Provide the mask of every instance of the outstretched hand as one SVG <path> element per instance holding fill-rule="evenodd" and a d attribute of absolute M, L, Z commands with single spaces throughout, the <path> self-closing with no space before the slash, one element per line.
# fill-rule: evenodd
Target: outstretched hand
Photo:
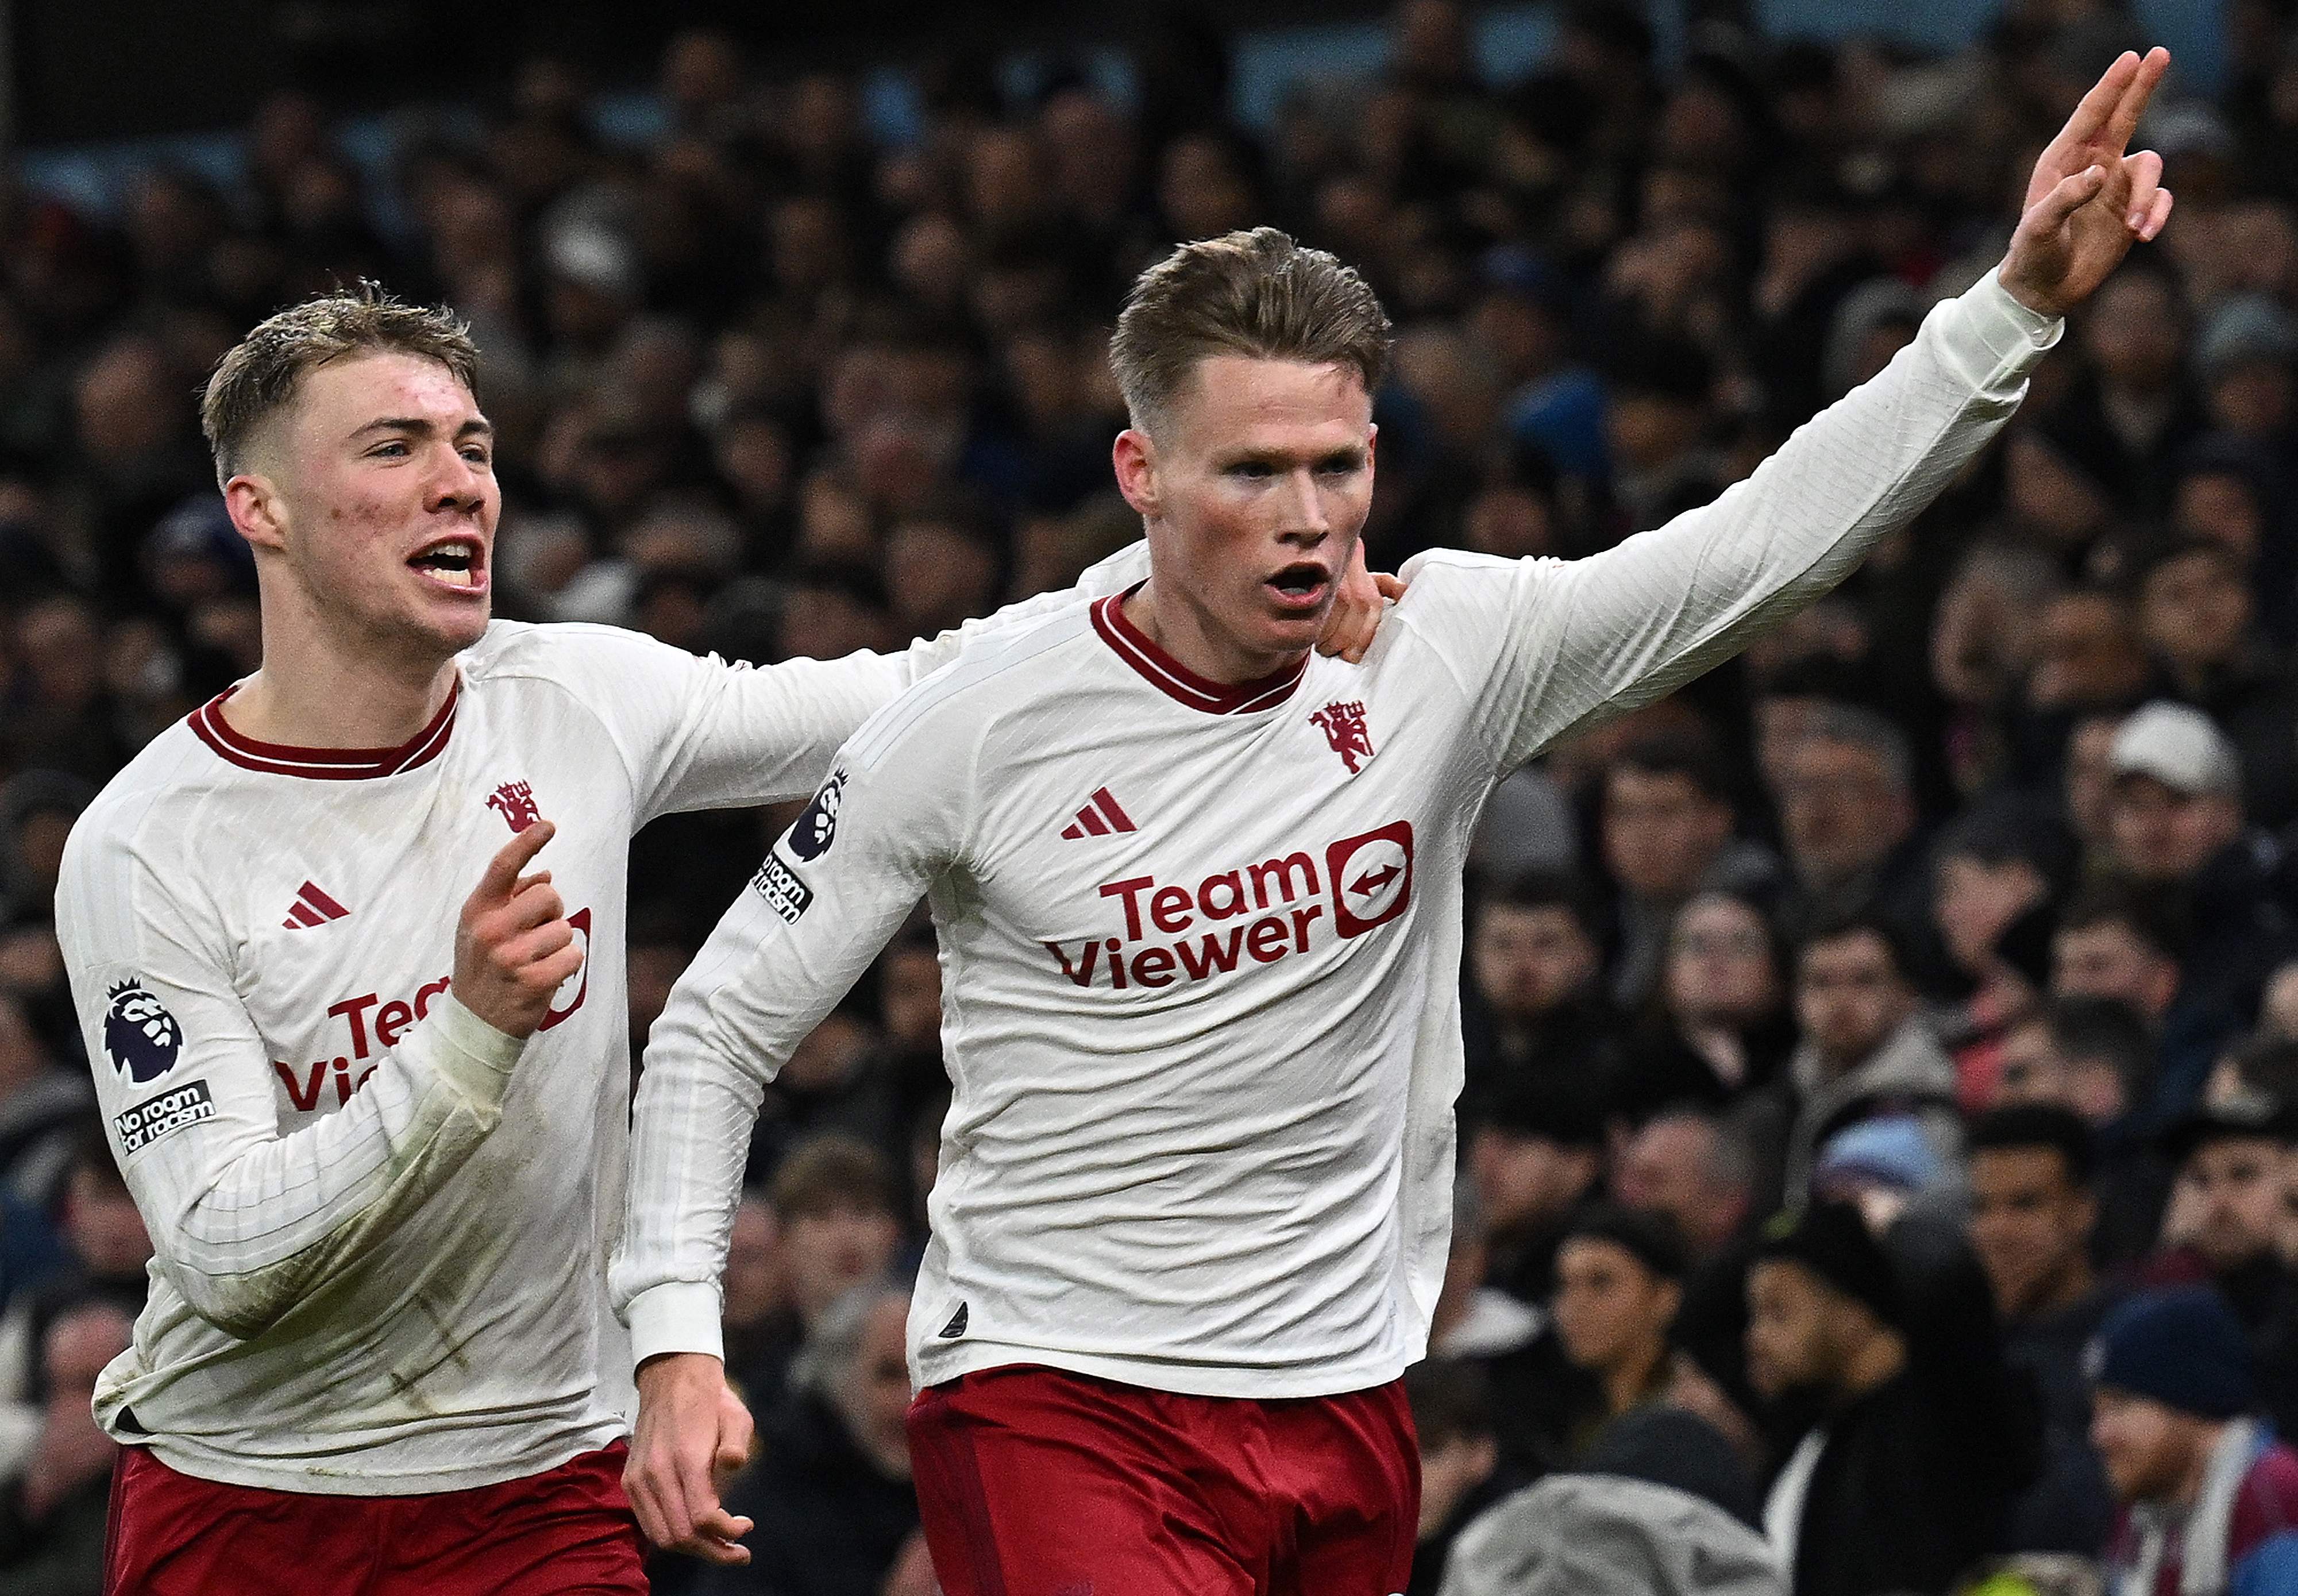
<path fill-rule="evenodd" d="M 2090 90 L 2039 159 L 2026 195 L 2023 212 L 2000 270 L 2000 283 L 2021 302 L 2044 314 L 2062 315 L 2093 293 L 2122 260 L 2133 243 L 2156 237 L 2170 214 L 2173 195 L 2161 186 L 2163 161 L 2155 152 L 2125 153 L 2146 104 L 2170 67 L 2170 54 L 2158 46 L 2143 57 L 2125 52 Z"/>

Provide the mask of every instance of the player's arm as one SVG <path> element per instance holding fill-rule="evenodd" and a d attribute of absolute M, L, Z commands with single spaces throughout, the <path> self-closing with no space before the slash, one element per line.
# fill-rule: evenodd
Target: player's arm
<path fill-rule="evenodd" d="M 1074 587 L 1033 597 L 892 654 L 860 652 L 830 661 L 799 659 L 758 668 L 695 657 L 627 633 L 613 648 L 624 657 L 599 696 L 602 702 L 629 705 L 626 753 L 642 819 L 693 809 L 750 805 L 805 796 L 823 779 L 834 753 L 871 715 L 983 637 L 1020 628 L 1138 583 L 1148 576 L 1146 543 L 1136 542 L 1088 569 Z M 1366 573 L 1360 548 L 1318 646 L 1327 652 L 1360 659 L 1382 616 L 1384 594 L 1401 591 Z"/>
<path fill-rule="evenodd" d="M 115 1154 L 152 1236 L 160 1267 L 197 1314 L 235 1336 L 252 1337 L 275 1325 L 328 1279 L 355 1267 L 366 1245 L 429 1199 L 495 1127 L 512 1069 L 558 986 L 582 960 L 546 872 L 520 876 L 551 831 L 547 822 L 527 829 L 497 855 L 461 914 L 451 987 L 376 1063 L 373 1074 L 342 1109 L 286 1136 L 279 1133 L 271 1063 L 215 939 L 215 919 L 197 914 L 125 835 L 100 829 L 100 819 L 74 831 L 56 899 L 58 930 Z"/>
<path fill-rule="evenodd" d="M 1804 426 L 1750 476 L 1707 505 L 1587 560 L 1504 562 L 1440 550 L 1407 567 L 1408 576 L 1443 572 L 1444 598 L 1424 594 L 1425 635 L 1451 653 L 1478 699 L 1497 759 L 1510 767 L 1589 721 L 1652 700 L 1730 655 L 1841 581 L 1881 536 L 1909 523 L 2001 427 L 2024 396 L 2028 372 L 2060 334 L 2063 311 L 2092 292 L 2138 238 L 2153 236 L 2170 213 L 2157 155 L 2121 153 L 2168 57 L 2159 51 L 2144 62 L 2128 55 L 2102 79 L 2038 163 L 2025 212 L 2002 266 L 1968 293 L 1937 308 L 1885 370 Z"/>
<path fill-rule="evenodd" d="M 650 1034 L 634 1109 L 631 1178 L 623 1244 L 609 1269 L 610 1294 L 631 1331 L 641 1403 L 624 1480 L 641 1525 L 653 1541 L 723 1562 L 748 1559 L 734 1538 L 748 1527 L 717 1507 L 718 1476 L 742 1461 L 749 1425 L 723 1381 L 720 1282 L 751 1132 L 767 1082 L 869 965 L 932 881 L 958 858 L 971 787 L 971 740 L 935 712 L 942 691 L 932 684 L 897 700 L 841 750 L 827 792 L 769 852 L 760 869 L 679 981 Z"/>

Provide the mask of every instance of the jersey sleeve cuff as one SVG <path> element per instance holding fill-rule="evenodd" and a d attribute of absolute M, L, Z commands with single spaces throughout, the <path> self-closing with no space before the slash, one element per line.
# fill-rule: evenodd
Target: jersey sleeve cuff
<path fill-rule="evenodd" d="M 674 1353 L 700 1353 L 723 1359 L 720 1292 L 715 1286 L 704 1282 L 670 1281 L 639 1293 L 630 1302 L 624 1317 L 631 1334 L 633 1368 L 654 1357 Z"/>
<path fill-rule="evenodd" d="M 435 1071 L 469 1100 L 490 1108 L 499 1107 L 507 1090 L 513 1069 L 526 1046 L 526 1039 L 508 1035 L 475 1014 L 449 991 L 434 1001 L 426 1019 L 431 1033 L 431 1062 Z"/>
<path fill-rule="evenodd" d="M 2064 318 L 2035 310 L 2019 302 L 2000 282 L 1999 267 L 1991 270 L 1961 297 L 1963 327 L 1999 362 L 2023 366 L 2056 343 L 2064 331 Z"/>

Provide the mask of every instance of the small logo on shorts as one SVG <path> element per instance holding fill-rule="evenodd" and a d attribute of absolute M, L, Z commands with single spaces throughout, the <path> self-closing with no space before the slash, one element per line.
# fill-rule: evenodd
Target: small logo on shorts
<path fill-rule="evenodd" d="M 962 1302 L 949 1320 L 938 1334 L 939 1339 L 955 1339 L 963 1336 L 967 1330 L 969 1320 L 968 1304 Z"/>

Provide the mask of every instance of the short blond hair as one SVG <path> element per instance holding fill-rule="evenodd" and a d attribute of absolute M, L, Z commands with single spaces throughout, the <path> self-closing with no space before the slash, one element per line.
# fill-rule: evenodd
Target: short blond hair
<path fill-rule="evenodd" d="M 343 356 L 377 352 L 403 353 L 437 361 L 475 396 L 479 353 L 466 324 L 448 310 L 399 302 L 373 282 L 362 281 L 355 290 L 319 295 L 269 317 L 224 355 L 207 383 L 202 401 L 202 428 L 213 457 L 219 487 L 240 470 L 248 442 L 267 420 L 292 402 L 303 375 Z"/>
<path fill-rule="evenodd" d="M 1201 360 L 1218 353 L 1352 367 L 1369 394 L 1377 389 L 1388 366 L 1392 326 L 1371 287 L 1360 274 L 1327 252 L 1302 246 L 1279 229 L 1266 227 L 1182 245 L 1136 279 L 1109 347 L 1112 366 L 1134 426 L 1154 434 Z"/>

